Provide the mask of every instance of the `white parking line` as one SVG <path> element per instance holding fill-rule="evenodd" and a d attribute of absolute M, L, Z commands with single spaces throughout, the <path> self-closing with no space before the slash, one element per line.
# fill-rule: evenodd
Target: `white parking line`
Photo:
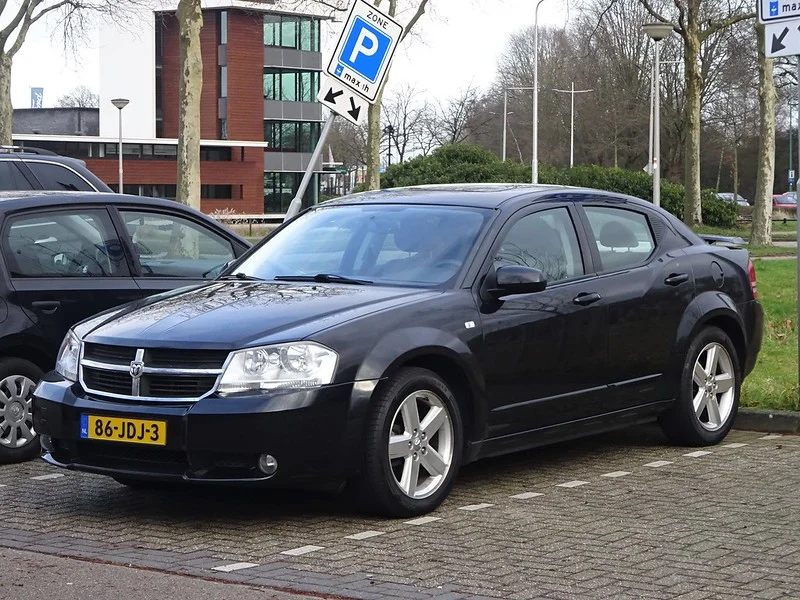
<path fill-rule="evenodd" d="M 647 467 L 658 468 L 672 464 L 674 463 L 670 461 L 665 461 L 661 460 L 663 461 L 657 461 L 645 464 L 644 466 Z"/>
<path fill-rule="evenodd" d="M 713 453 L 709 451 L 700 450 L 696 451 L 684 454 L 683 456 L 688 457 L 702 457 Z"/>
<path fill-rule="evenodd" d="M 557 487 L 572 488 L 577 487 L 588 484 L 589 482 L 587 481 L 575 480 L 560 484 L 557 484 Z"/>
<path fill-rule="evenodd" d="M 631 474 L 630 472 L 622 471 L 616 471 L 607 473 L 601 475 L 602 477 L 615 478 L 626 476 Z"/>
<path fill-rule="evenodd" d="M 222 565 L 217 567 L 213 567 L 212 570 L 217 571 L 228 573 L 244 569 L 252 568 L 258 566 L 257 564 L 246 562 L 240 562 L 226 565 Z"/>
<path fill-rule="evenodd" d="M 55 479 L 59 478 L 64 477 L 64 474 L 58 473 L 52 473 L 54 474 L 49 474 L 31 477 L 32 480 L 36 480 L 38 481 Z"/>
<path fill-rule="evenodd" d="M 422 525 L 434 522 L 442 519 L 438 517 L 421 517 L 416 519 L 410 520 L 405 522 L 405 524 L 416 525 Z"/>
<path fill-rule="evenodd" d="M 745 443 L 730 443 L 722 446 L 721 447 L 726 448 L 730 448 L 732 449 L 739 448 L 749 445 Z"/>
<path fill-rule="evenodd" d="M 486 503 L 481 503 L 479 504 L 469 505 L 457 508 L 460 510 L 469 511 L 475 511 L 480 510 L 494 506 L 494 504 Z"/>
<path fill-rule="evenodd" d="M 294 556 L 298 556 L 324 549 L 324 547 L 317 546 L 313 545 L 308 545 L 297 548 L 281 552 L 281 554 L 285 555 Z"/>
<path fill-rule="evenodd" d="M 347 539 L 362 540 L 367 539 L 385 534 L 385 532 L 379 531 L 370 530 L 350 535 L 344 537 Z"/>
<path fill-rule="evenodd" d="M 531 499 L 531 498 L 543 496 L 544 494 L 540 493 L 530 492 L 522 493 L 510 496 L 511 498 L 523 500 Z"/>
<path fill-rule="evenodd" d="M 783 435 L 779 434 L 769 434 L 758 439 L 765 440 L 777 439 L 783 437 Z"/>

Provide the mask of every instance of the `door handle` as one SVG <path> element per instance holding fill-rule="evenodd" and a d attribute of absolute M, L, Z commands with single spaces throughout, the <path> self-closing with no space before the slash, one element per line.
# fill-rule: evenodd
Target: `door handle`
<path fill-rule="evenodd" d="M 61 305 L 61 301 L 32 301 L 32 307 L 38 310 L 47 315 L 51 315 L 55 313 Z"/>
<path fill-rule="evenodd" d="M 688 281 L 689 277 L 687 273 L 672 273 L 665 279 L 664 283 L 668 285 L 675 286 L 679 285 Z"/>
<path fill-rule="evenodd" d="M 573 300 L 575 304 L 584 306 L 589 305 L 600 300 L 602 296 L 598 293 L 587 293 L 583 292 L 577 295 Z"/>

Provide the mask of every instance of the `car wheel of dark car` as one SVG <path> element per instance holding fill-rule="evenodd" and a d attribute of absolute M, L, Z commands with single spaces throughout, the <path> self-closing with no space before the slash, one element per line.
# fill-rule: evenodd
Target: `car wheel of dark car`
<path fill-rule="evenodd" d="M 15 358 L 2 358 L 0 362 L 0 463 L 10 463 L 28 460 L 39 454 L 41 450 L 38 436 L 33 429 L 32 408 L 33 392 L 43 373 L 39 367 L 26 360 Z"/>
<path fill-rule="evenodd" d="M 725 437 L 731 428 L 738 409 L 741 383 L 741 372 L 736 351 L 728 335 L 717 327 L 706 327 L 690 344 L 681 375 L 681 388 L 675 407 L 661 417 L 660 423 L 666 435 L 673 441 L 679 444 L 698 446 L 717 444 Z"/>
<path fill-rule="evenodd" d="M 370 508 L 383 515 L 399 517 L 423 514 L 436 508 L 449 493 L 461 462 L 463 442 L 461 417 L 457 401 L 447 384 L 433 372 L 419 368 L 408 368 L 400 371 L 390 379 L 372 407 L 367 421 L 364 469 L 357 488 L 361 501 Z"/>

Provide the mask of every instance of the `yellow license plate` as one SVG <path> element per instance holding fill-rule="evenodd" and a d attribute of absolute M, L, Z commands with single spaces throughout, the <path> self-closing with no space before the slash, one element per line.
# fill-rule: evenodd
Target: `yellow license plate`
<path fill-rule="evenodd" d="M 166 421 L 160 421 L 89 415 L 81 415 L 80 438 L 89 439 L 164 446 L 166 445 Z"/>

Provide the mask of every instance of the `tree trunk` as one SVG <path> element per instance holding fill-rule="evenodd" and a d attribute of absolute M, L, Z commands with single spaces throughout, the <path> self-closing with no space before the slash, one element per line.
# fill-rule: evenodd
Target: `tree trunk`
<path fill-rule="evenodd" d="M 13 111 L 10 93 L 12 60 L 6 53 L 0 53 L 0 145 L 12 145 L 12 119 Z"/>
<path fill-rule="evenodd" d="M 735 141 L 733 151 L 733 161 L 732 174 L 733 184 L 734 202 L 738 202 L 739 176 L 739 171 L 738 148 L 738 141 Z"/>
<path fill-rule="evenodd" d="M 775 119 L 776 93 L 773 76 L 773 60 L 766 58 L 764 51 L 765 26 L 757 25 L 758 45 L 759 97 L 760 112 L 759 129 L 759 143 L 757 177 L 750 243 L 757 246 L 771 244 L 772 210 L 772 198 L 775 162 Z"/>
<path fill-rule="evenodd" d="M 686 32 L 684 58 L 686 88 L 685 121 L 686 132 L 684 161 L 685 167 L 684 179 L 685 191 L 684 221 L 688 226 L 702 224 L 700 176 L 700 118 L 702 81 L 698 62 L 700 42 L 698 34 L 690 30 Z"/>
<path fill-rule="evenodd" d="M 203 22 L 200 0 L 180 0 L 177 10 L 177 17 L 179 25 L 180 51 L 179 124 L 177 190 L 177 200 L 200 210 L 200 148 L 201 130 L 200 107 L 203 82 L 200 32 Z"/>
<path fill-rule="evenodd" d="M 370 105 L 368 111 L 367 154 L 367 189 L 372 190 L 380 189 L 380 158 L 381 150 L 380 146 L 381 136 L 381 104 L 384 90 L 380 90 L 376 98 L 375 103 Z"/>

